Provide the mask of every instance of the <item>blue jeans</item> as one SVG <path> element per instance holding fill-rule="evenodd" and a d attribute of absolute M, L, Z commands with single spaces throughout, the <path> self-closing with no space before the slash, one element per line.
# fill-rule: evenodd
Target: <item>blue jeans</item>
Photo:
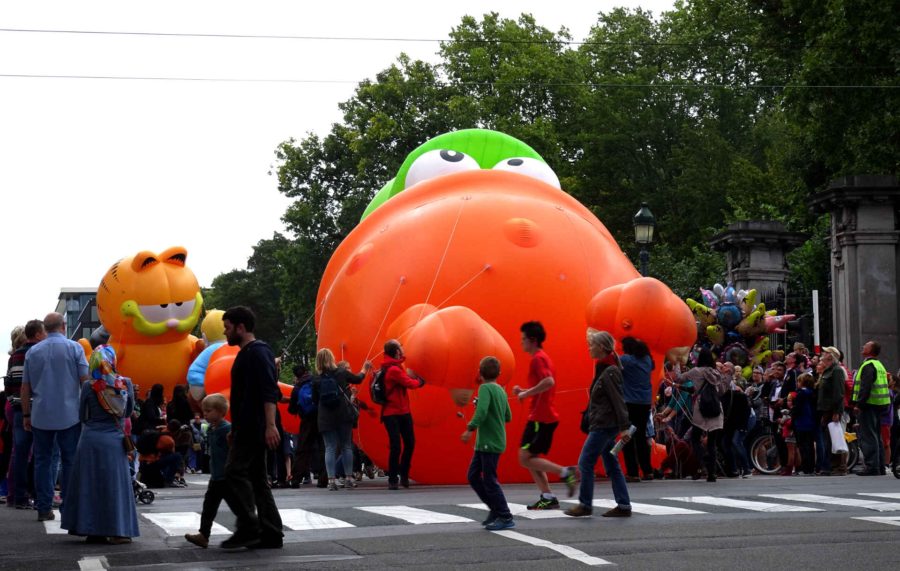
<path fill-rule="evenodd" d="M 726 433 L 727 440 L 723 440 L 723 446 L 729 471 L 732 474 L 738 473 L 742 471 L 748 474 L 752 471 L 748 453 L 745 445 L 745 441 L 747 434 L 747 430 L 736 430 L 730 434 Z"/>
<path fill-rule="evenodd" d="M 614 428 L 594 430 L 589 433 L 584 443 L 578 462 L 581 478 L 579 497 L 579 502 L 586 507 L 592 507 L 594 486 L 594 470 L 598 457 L 602 457 L 604 468 L 611 482 L 614 497 L 619 508 L 625 510 L 631 510 L 630 500 L 624 476 L 617 458 L 611 454 L 611 449 L 615 443 L 615 439 L 619 431 Z"/>
<path fill-rule="evenodd" d="M 469 484 L 481 500 L 490 509 L 490 515 L 506 519 L 512 517 L 505 496 L 497 478 L 497 468 L 500 457 L 499 453 L 480 452 L 476 451 L 471 461 L 467 476 Z"/>
<path fill-rule="evenodd" d="M 51 511 L 54 492 L 54 482 L 53 478 L 55 471 L 53 464 L 54 445 L 58 445 L 62 464 L 61 495 L 64 503 L 66 497 L 68 482 L 71 475 L 73 463 L 81 430 L 81 424 L 77 423 L 71 427 L 61 430 L 44 430 L 32 427 L 34 443 L 35 472 L 34 476 L 36 497 L 36 508 L 40 514 Z"/>
<path fill-rule="evenodd" d="M 344 477 L 350 477 L 353 472 L 353 460 L 352 425 L 344 425 L 335 430 L 321 432 L 325 443 L 325 458 L 326 470 L 329 478 L 335 478 L 337 473 L 337 452 L 339 447 Z"/>
<path fill-rule="evenodd" d="M 26 431 L 23 425 L 23 414 L 21 410 L 13 409 L 13 476 L 14 504 L 21 505 L 26 504 L 29 484 L 28 479 L 29 456 L 31 452 L 33 440 L 32 432 Z"/>

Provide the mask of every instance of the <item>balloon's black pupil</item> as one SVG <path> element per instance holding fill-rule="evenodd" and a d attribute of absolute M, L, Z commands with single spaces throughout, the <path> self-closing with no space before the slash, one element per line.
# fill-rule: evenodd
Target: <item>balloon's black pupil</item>
<path fill-rule="evenodd" d="M 507 162 L 508 165 L 513 166 L 521 166 L 524 162 L 522 159 L 518 158 L 512 158 L 514 159 L 509 159 Z"/>
<path fill-rule="evenodd" d="M 450 162 L 461 162 L 465 154 L 450 150 L 443 150 L 439 153 L 443 160 Z"/>

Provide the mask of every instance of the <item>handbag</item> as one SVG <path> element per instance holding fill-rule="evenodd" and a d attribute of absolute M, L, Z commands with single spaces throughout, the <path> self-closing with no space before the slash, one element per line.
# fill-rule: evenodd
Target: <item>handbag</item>
<path fill-rule="evenodd" d="M 831 452 L 834 454 L 845 452 L 850 452 L 844 436 L 844 430 L 841 424 L 837 422 L 830 422 L 828 425 L 829 434 L 831 439 Z"/>

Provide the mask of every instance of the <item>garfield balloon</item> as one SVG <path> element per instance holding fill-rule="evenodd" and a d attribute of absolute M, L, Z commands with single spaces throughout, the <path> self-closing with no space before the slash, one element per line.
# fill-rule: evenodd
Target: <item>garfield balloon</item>
<path fill-rule="evenodd" d="M 470 397 L 477 389 L 478 363 L 483 356 L 494 355 L 501 361 L 501 386 L 525 385 L 530 357 L 520 349 L 520 324 L 534 319 L 542 322 L 548 333 L 544 347 L 556 366 L 556 408 L 561 414 L 551 456 L 564 464 L 576 463 L 584 438 L 578 427 L 593 369 L 585 341 L 586 309 L 593 298 L 604 290 L 640 277 L 602 223 L 585 207 L 562 190 L 554 171 L 531 147 L 505 134 L 483 130 L 468 130 L 442 135 L 423 144 L 407 157 L 394 179 L 381 189 L 362 220 L 335 251 L 323 275 L 317 298 L 316 321 L 319 348 L 329 347 L 340 360 L 348 360 L 354 368 L 369 359 L 379 362 L 385 340 L 398 336 L 404 344 L 408 366 L 428 381 L 424 389 L 409 392 L 417 444 L 410 477 L 426 483 L 464 483 L 472 448 L 458 439 L 474 411 Z M 518 439 L 528 415 L 528 404 L 511 397 L 512 414 L 506 456 L 500 464 L 501 481 L 530 482 L 530 476 L 516 461 Z M 359 423 L 359 444 L 379 466 L 387 466 L 388 440 L 377 414 L 362 414 Z M 637 326 L 666 312 L 672 301 L 663 296 L 641 300 L 646 310 L 635 318 Z M 686 319 L 688 331 L 695 328 L 690 311 L 679 301 L 683 310 L 674 320 Z M 648 342 L 655 355 L 666 354 L 665 339 Z M 359 395 L 374 411 L 366 389 Z"/>
<path fill-rule="evenodd" d="M 146 388 L 157 383 L 164 385 L 166 394 L 170 396 L 175 385 L 185 384 L 187 370 L 197 352 L 197 338 L 190 334 L 198 322 L 202 308 L 202 297 L 196 277 L 186 266 L 187 251 L 181 247 L 173 247 L 159 253 L 144 251 L 118 261 L 105 274 L 98 289 L 96 301 L 100 321 L 110 335 L 108 343 L 114 347 L 117 355 L 119 372 Z"/>

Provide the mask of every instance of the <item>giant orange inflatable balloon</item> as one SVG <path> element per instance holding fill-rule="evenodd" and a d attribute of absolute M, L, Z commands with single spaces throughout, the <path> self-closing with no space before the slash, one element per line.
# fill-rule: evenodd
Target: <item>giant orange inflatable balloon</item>
<path fill-rule="evenodd" d="M 663 283 L 653 278 L 642 278 L 607 288 L 593 297 L 587 307 L 587 322 L 589 327 L 610 332 L 619 344 L 624 337 L 630 336 L 643 340 L 650 348 L 655 367 L 651 376 L 653 383 L 653 394 L 656 394 L 661 377 L 660 372 L 667 352 L 673 348 L 688 348 L 693 345 L 697 335 L 696 324 L 689 307 Z"/>
<path fill-rule="evenodd" d="M 198 352 L 197 338 L 190 334 L 199 321 L 202 308 L 202 298 L 196 276 L 186 266 L 187 251 L 181 247 L 172 247 L 160 253 L 143 251 L 114 263 L 102 279 L 96 297 L 99 319 L 110 335 L 108 343 L 114 347 L 117 355 L 119 371 L 137 384 L 148 387 L 156 383 L 163 384 L 167 395 L 171 395 L 175 384 L 186 384 L 186 374 L 189 366 Z"/>
<path fill-rule="evenodd" d="M 550 457 L 563 464 L 576 464 L 584 438 L 578 427 L 593 369 L 585 342 L 585 309 L 598 292 L 640 277 L 601 222 L 588 209 L 560 189 L 556 175 L 532 148 L 509 136 L 490 131 L 470 130 L 438 136 L 411 153 L 394 179 L 381 190 L 362 221 L 337 248 L 324 273 L 318 294 L 316 317 L 319 348 L 327 347 L 356 367 L 368 359 L 379 361 L 384 341 L 397 336 L 404 342 L 408 365 L 428 381 L 424 389 L 409 391 L 417 443 L 410 477 L 426 483 L 463 483 L 473 447 L 458 440 L 473 412 L 470 402 L 481 357 L 492 353 L 502 361 L 502 386 L 526 385 L 529 356 L 520 349 L 520 324 L 530 320 L 541 320 L 549 334 L 544 347 L 556 365 L 556 407 L 561 416 Z M 524 482 L 531 478 L 516 462 L 518 443 L 529 407 L 511 397 L 513 421 L 508 427 L 508 450 L 499 466 L 501 481 Z M 360 416 L 359 443 L 378 465 L 387 467 L 388 439 L 377 415 Z M 646 298 L 647 311 L 637 321 L 670 307 L 666 298 Z M 659 338 L 650 344 L 656 355 L 668 349 L 652 344 L 668 342 Z M 359 393 L 367 401 L 368 390 Z"/>

